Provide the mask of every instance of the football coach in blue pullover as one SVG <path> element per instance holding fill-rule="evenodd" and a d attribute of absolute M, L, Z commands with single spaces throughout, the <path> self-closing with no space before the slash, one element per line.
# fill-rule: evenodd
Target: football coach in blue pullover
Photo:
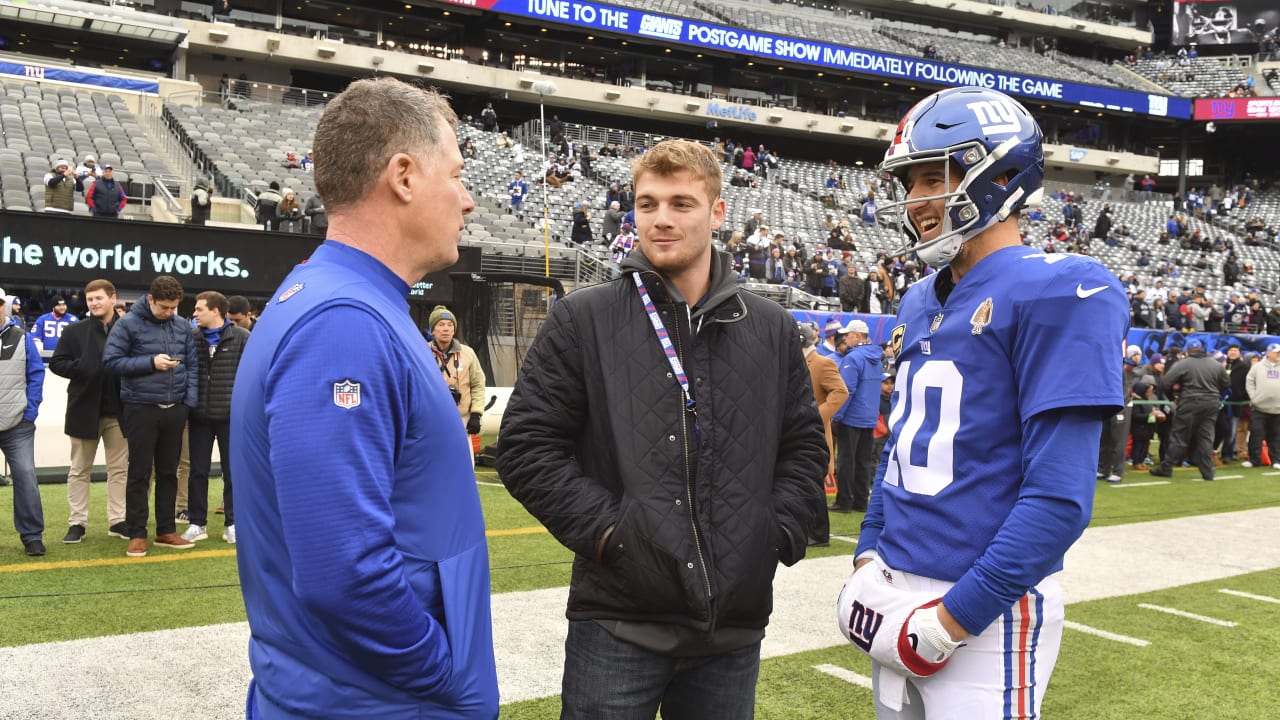
<path fill-rule="evenodd" d="M 442 95 L 388 78 L 355 81 L 325 109 L 314 136 L 315 181 L 331 216 L 326 241 L 276 290 L 247 344 L 234 386 L 231 418 L 240 579 L 251 632 L 249 656 L 253 677 L 247 700 L 247 718 L 326 718 L 332 720 L 493 719 L 499 711 L 492 638 L 489 574 L 484 525 L 465 431 L 430 350 L 410 316 L 406 298 L 414 282 L 457 261 L 461 229 L 475 205 L 461 181 L 463 163 L 455 136 L 456 115 Z"/>

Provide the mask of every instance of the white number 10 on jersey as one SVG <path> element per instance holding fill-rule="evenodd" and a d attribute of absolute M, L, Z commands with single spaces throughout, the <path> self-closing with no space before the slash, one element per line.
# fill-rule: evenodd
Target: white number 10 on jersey
<path fill-rule="evenodd" d="M 930 360 L 924 362 L 913 375 L 910 361 L 900 363 L 896 377 L 902 382 L 896 390 L 900 395 L 891 412 L 888 422 L 890 428 L 896 428 L 905 411 L 906 418 L 896 436 L 883 479 L 885 483 L 902 487 L 910 493 L 934 496 L 953 482 L 953 452 L 955 436 L 959 428 L 963 377 L 952 361 Z"/>

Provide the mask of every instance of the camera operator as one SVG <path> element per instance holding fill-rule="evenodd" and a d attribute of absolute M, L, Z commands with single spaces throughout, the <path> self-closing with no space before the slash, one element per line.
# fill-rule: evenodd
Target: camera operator
<path fill-rule="evenodd" d="M 468 435 L 479 435 L 482 414 L 485 403 L 485 376 L 474 350 L 456 339 L 457 318 L 446 306 L 438 305 L 430 312 L 429 321 L 431 340 L 429 344 L 465 425 Z"/>

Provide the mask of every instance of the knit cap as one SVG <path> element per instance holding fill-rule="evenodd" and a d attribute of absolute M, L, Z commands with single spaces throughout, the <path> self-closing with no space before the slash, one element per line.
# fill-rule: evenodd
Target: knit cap
<path fill-rule="evenodd" d="M 453 322 L 456 329 L 457 321 L 456 317 L 445 305 L 436 305 L 433 309 L 429 316 L 428 328 L 434 329 L 438 322 L 442 320 L 448 320 Z"/>

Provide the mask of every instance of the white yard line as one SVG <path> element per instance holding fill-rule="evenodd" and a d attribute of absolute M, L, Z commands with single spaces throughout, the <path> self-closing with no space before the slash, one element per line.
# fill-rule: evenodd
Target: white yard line
<path fill-rule="evenodd" d="M 1147 481 L 1149 482 L 1131 483 L 1124 483 L 1110 484 L 1109 487 L 1115 489 L 1122 489 L 1138 487 L 1143 487 L 1165 485 L 1171 484 L 1170 481 Z"/>
<path fill-rule="evenodd" d="M 1220 589 L 1219 592 L 1225 594 L 1248 599 L 1276 604 L 1280 604 L 1280 598 L 1253 594 L 1246 592 L 1228 589 Z"/>
<path fill-rule="evenodd" d="M 1095 628 L 1071 621 L 1064 621 L 1064 627 L 1095 636 L 1114 641 L 1132 645 L 1139 647 L 1146 647 L 1150 645 L 1149 641 L 1118 634 Z"/>
<path fill-rule="evenodd" d="M 821 664 L 813 666 L 816 670 L 842 680 L 851 684 L 868 689 L 872 689 L 873 685 L 871 678 L 854 672 L 845 668 L 829 664 Z"/>
<path fill-rule="evenodd" d="M 1167 607 L 1144 603 L 1139 603 L 1137 607 L 1198 621 L 1223 627 L 1236 627 L 1238 624 L 1232 621 L 1222 620 L 1214 618 Z"/>

